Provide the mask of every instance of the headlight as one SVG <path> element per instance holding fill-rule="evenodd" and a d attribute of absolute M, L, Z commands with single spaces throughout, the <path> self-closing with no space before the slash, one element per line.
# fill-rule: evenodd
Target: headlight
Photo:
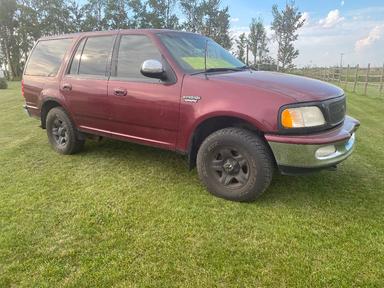
<path fill-rule="evenodd" d="M 323 114 L 319 107 L 315 106 L 307 106 L 308 107 L 285 108 L 281 113 L 281 123 L 282 127 L 287 128 L 301 128 L 319 126 L 326 124 L 326 122 Z"/>

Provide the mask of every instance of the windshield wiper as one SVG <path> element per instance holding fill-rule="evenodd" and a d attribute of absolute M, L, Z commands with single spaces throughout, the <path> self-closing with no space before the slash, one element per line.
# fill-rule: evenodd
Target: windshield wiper
<path fill-rule="evenodd" d="M 191 75 L 201 74 L 206 73 L 218 72 L 233 71 L 241 71 L 250 68 L 247 66 L 242 66 L 240 67 L 225 67 L 209 68 L 205 70 L 193 73 Z"/>
<path fill-rule="evenodd" d="M 210 68 L 206 69 L 205 73 L 206 72 L 212 72 L 229 71 L 239 71 L 242 69 L 235 67 L 220 67 L 216 68 Z"/>

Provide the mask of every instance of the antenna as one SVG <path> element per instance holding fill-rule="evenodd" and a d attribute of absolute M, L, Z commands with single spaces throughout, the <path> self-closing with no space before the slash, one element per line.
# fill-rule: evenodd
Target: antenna
<path fill-rule="evenodd" d="M 204 59 L 204 63 L 205 71 L 206 73 L 207 67 L 207 55 L 208 43 L 208 39 L 206 39 L 205 46 L 205 50 L 204 55 L 205 53 Z"/>
<path fill-rule="evenodd" d="M 208 79 L 207 75 L 206 71 L 207 73 L 207 61 L 208 45 L 208 40 L 207 38 L 205 44 L 204 59 L 204 70 L 206 79 Z"/>

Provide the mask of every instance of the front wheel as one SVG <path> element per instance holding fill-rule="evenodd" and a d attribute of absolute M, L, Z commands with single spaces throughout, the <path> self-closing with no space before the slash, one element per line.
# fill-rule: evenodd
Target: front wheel
<path fill-rule="evenodd" d="M 215 132 L 206 138 L 199 149 L 197 157 L 197 168 L 200 179 L 211 193 L 219 197 L 235 201 L 243 201 L 247 202 L 255 200 L 258 197 L 267 189 L 271 181 L 273 173 L 273 163 L 270 151 L 263 140 L 253 133 L 247 130 L 239 128 L 226 128 Z"/>
<path fill-rule="evenodd" d="M 50 143 L 54 150 L 61 154 L 73 154 L 77 152 L 82 148 L 84 144 L 84 140 L 78 139 L 75 126 L 65 111 L 65 110 L 60 107 L 56 107 L 51 109 L 48 113 L 46 120 L 46 125 L 47 135 Z"/>

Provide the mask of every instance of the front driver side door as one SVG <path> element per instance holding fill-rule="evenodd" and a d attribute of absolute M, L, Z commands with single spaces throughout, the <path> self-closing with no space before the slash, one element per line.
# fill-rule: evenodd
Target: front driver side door
<path fill-rule="evenodd" d="M 166 64 L 156 45 L 152 41 L 149 37 L 143 34 L 122 34 L 118 39 L 114 54 L 115 61 L 113 61 L 111 75 L 108 85 L 108 93 L 111 103 L 113 127 L 113 133 L 136 142 L 152 145 L 172 150 L 175 149 L 177 135 L 179 116 L 179 103 L 181 88 L 181 81 L 162 81 L 143 76 L 140 71 L 141 64 L 146 60 L 151 59 L 155 59 L 161 61 Z M 171 69 L 169 66 L 165 65 L 166 69 Z"/>

